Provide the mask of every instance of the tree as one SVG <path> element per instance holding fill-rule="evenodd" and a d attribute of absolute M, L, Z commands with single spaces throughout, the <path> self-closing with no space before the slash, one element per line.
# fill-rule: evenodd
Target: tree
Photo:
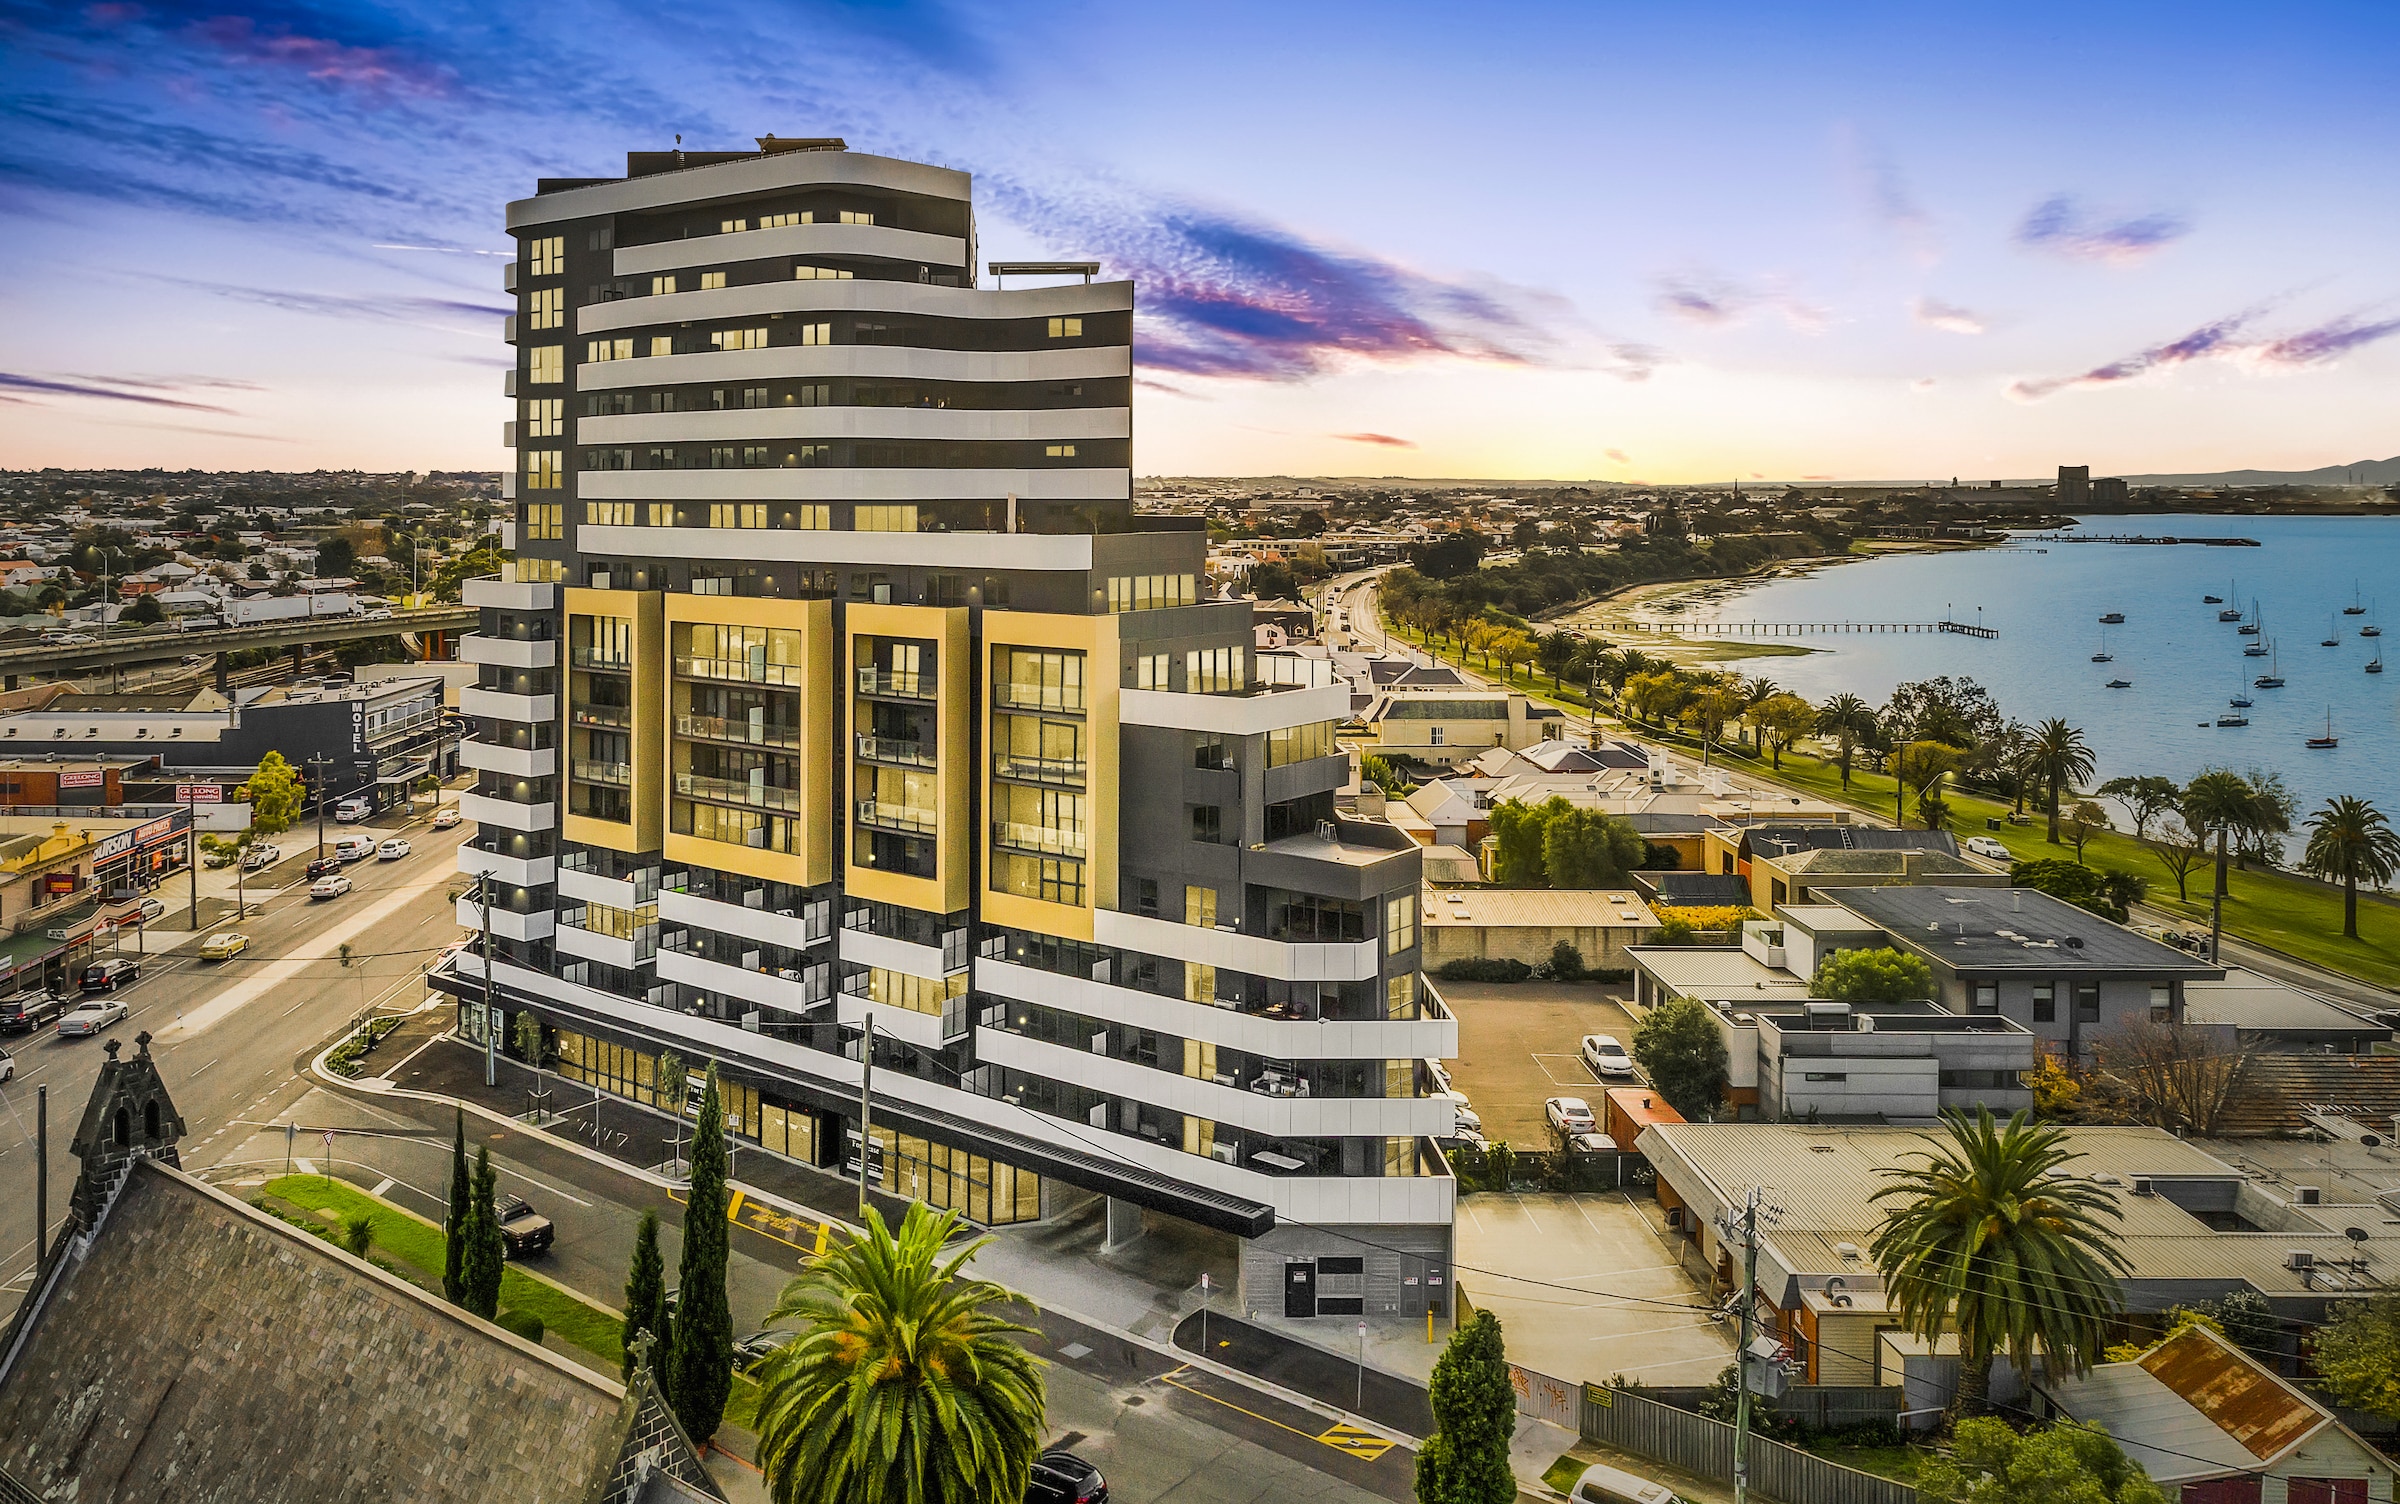
<path fill-rule="evenodd" d="M 2092 835 L 2110 827 L 2106 812 L 2097 802 L 2087 799 L 2076 802 L 2068 811 L 2066 817 L 2066 829 L 2078 862 L 2082 861 L 2085 848 Z"/>
<path fill-rule="evenodd" d="M 356 554 L 354 546 L 347 537 L 338 534 L 319 542 L 316 552 L 316 573 L 319 578 L 349 577 L 354 570 Z"/>
<path fill-rule="evenodd" d="M 1971 1119 L 1955 1110 L 1944 1115 L 1949 1141 L 1920 1152 L 1923 1164 L 1885 1168 L 1892 1180 L 1870 1199 L 1890 1202 L 1870 1248 L 1887 1296 L 1904 1329 L 1932 1344 L 1955 1332 L 1963 1360 L 1952 1407 L 1959 1413 L 1976 1414 L 1986 1406 L 1992 1360 L 2005 1352 L 2019 1374 L 2027 1373 L 2037 1346 L 2044 1354 L 2052 1377 L 2087 1373 L 2105 1346 L 2107 1326 L 2123 1306 L 2119 1279 L 2131 1269 L 2108 1222 L 2123 1214 L 2108 1190 L 2058 1173 L 2081 1156 L 2066 1147 L 2064 1131 L 2019 1112 L 2001 1126 L 1986 1107 Z"/>
<path fill-rule="evenodd" d="M 1386 759 L 1379 754 L 1367 753 L 1361 757 L 1360 777 L 1363 781 L 1374 783 L 1386 794 L 1393 797 L 1403 797 L 1415 787 Z"/>
<path fill-rule="evenodd" d="M 2020 1433 L 2003 1420 L 1988 1416 L 1965 1419 L 1956 1426 L 1950 1456 L 1933 1456 L 1917 1473 L 1917 1492 L 1924 1504 L 2167 1504 L 2167 1496 L 2100 1426 L 2057 1424 Z"/>
<path fill-rule="evenodd" d="M 2227 769 L 2208 769 L 2197 775 L 2185 789 L 2181 807 L 2183 818 L 2196 830 L 2204 832 L 2215 841 L 2215 881 L 2212 896 L 2209 958 L 2214 962 L 2221 954 L 2222 908 L 2227 889 L 2229 848 L 2235 837 L 2270 826 L 2278 830 L 2288 828 L 2271 799 L 2264 797 L 2251 781 Z"/>
<path fill-rule="evenodd" d="M 1818 714 L 1807 701 L 1794 694 L 1778 692 L 1753 706 L 1751 714 L 1762 739 L 1772 755 L 1772 765 L 1779 771 L 1781 757 L 1795 743 L 1815 730 Z"/>
<path fill-rule="evenodd" d="M 1474 573 L 1479 566 L 1488 541 L 1473 529 L 1460 529 L 1412 550 L 1412 562 L 1417 570 L 1429 579 L 1446 580 Z"/>
<path fill-rule="evenodd" d="M 297 819 L 306 795 L 306 783 L 280 751 L 269 751 L 259 762 L 250 778 L 237 795 L 252 806 L 251 828 L 259 834 L 270 835 L 290 829 Z"/>
<path fill-rule="evenodd" d="M 124 609 L 121 619 L 134 624 L 144 626 L 155 625 L 164 620 L 165 612 L 154 593 L 145 593 L 135 598 L 133 602 Z"/>
<path fill-rule="evenodd" d="M 2096 761 L 2080 730 L 2055 717 L 2043 722 L 2032 732 L 2027 754 L 2031 768 L 2043 786 L 2048 818 L 2047 839 L 2050 844 L 2060 844 L 2060 805 L 2063 795 L 2075 785 L 2091 777 Z"/>
<path fill-rule="evenodd" d="M 343 1215 L 340 1222 L 339 1241 L 343 1248 L 356 1257 L 365 1258 L 371 1245 L 374 1229 L 374 1213 L 362 1211 Z"/>
<path fill-rule="evenodd" d="M 1888 947 L 1869 949 L 1850 949 L 1833 952 L 1819 963 L 1810 990 L 1812 996 L 1849 1003 L 1888 1004 L 1933 999 L 1936 985 L 1930 965 L 1919 957 Z"/>
<path fill-rule="evenodd" d="M 1502 799 L 1489 810 L 1491 831 L 1494 841 L 1492 881 L 1505 886 L 1538 886 L 1548 880 L 1543 848 L 1550 821 L 1573 808 L 1563 797 L 1554 795 L 1540 805 L 1531 805 L 1516 799 Z"/>
<path fill-rule="evenodd" d="M 436 600 L 453 603 L 460 601 L 465 580 L 498 574 L 514 555 L 498 547 L 497 542 L 486 536 L 475 548 L 442 566 L 428 586 L 428 591 Z"/>
<path fill-rule="evenodd" d="M 1650 1081 L 1682 1116 L 1706 1121 L 1719 1107 L 1729 1080 L 1729 1061 L 1725 1042 L 1707 1005 L 1695 998 L 1679 997 L 1662 1002 L 1635 1028 L 1632 1054 Z"/>
<path fill-rule="evenodd" d="M 1740 690 L 1719 683 L 1706 685 L 1688 701 L 1684 711 L 1698 729 L 1702 745 L 1703 765 L 1707 765 L 1713 744 L 1721 739 L 1725 725 L 1740 715 L 1746 707 Z"/>
<path fill-rule="evenodd" d="M 1675 713 L 1689 693 L 1685 678 L 1671 669 L 1662 668 L 1641 671 L 1629 677 L 1624 686 L 1624 696 L 1640 721 L 1658 722 Z"/>
<path fill-rule="evenodd" d="M 496 1173 L 491 1166 L 488 1146 L 478 1145 L 472 1178 L 460 1270 L 461 1306 L 488 1321 L 497 1317 L 505 1258 L 505 1243 L 496 1212 Z"/>
<path fill-rule="evenodd" d="M 1500 1323 L 1489 1311 L 1478 1311 L 1473 1321 L 1455 1331 L 1433 1370 L 1428 1394 L 1436 1428 L 1418 1454 L 1414 1492 L 1418 1504 L 1514 1504 L 1519 1492 L 1510 1463 L 1510 1445 L 1517 1421 L 1517 1406 Z"/>
<path fill-rule="evenodd" d="M 759 1363 L 758 1456 L 775 1504 L 850 1504 L 854 1501 L 1016 1500 L 1023 1496 L 1046 1426 L 1042 1365 L 1015 1338 L 1034 1329 L 1005 1317 L 996 1308 L 1024 1299 L 990 1281 L 966 1277 L 965 1268 L 992 1239 L 986 1235 L 944 1256 L 960 1216 L 915 1203 L 895 1236 L 872 1207 L 862 1232 L 807 1260 L 764 1320 L 769 1328 L 788 1327 L 798 1334 Z"/>
<path fill-rule="evenodd" d="M 1906 791 L 1915 789 L 1922 810 L 1929 800 L 1939 803 L 1939 789 L 1944 779 L 1960 765 L 1961 755 L 1957 748 L 1936 740 L 1915 740 L 1897 749 L 1893 756 L 1893 772 L 1896 782 L 1896 824 L 1905 828 L 1906 820 L 1898 817 L 1897 802 Z"/>
<path fill-rule="evenodd" d="M 1552 678 L 1554 693 L 1560 689 L 1562 676 L 1577 659 L 1582 641 L 1570 632 L 1552 631 L 1541 635 L 1536 643 L 1539 661 Z"/>
<path fill-rule="evenodd" d="M 2010 870 L 2011 885 L 2041 892 L 2120 923 L 2127 917 L 2126 905 L 2117 901 L 2119 894 L 2105 885 L 2105 878 L 2112 876 L 2126 882 L 2135 882 L 2126 874 L 2105 874 L 2066 858 L 2017 861 Z"/>
<path fill-rule="evenodd" d="M 1623 884 L 1625 872 L 1638 869 L 1646 853 L 1646 843 L 1628 820 L 1601 810 L 1570 807 L 1552 816 L 1545 825 L 1542 841 L 1542 859 L 1549 883 L 1555 888 L 1586 889 Z"/>
<path fill-rule="evenodd" d="M 2383 813 L 2368 801 L 2346 795 L 2331 798 L 2306 821 L 2310 835 L 2301 861 L 2304 870 L 2329 881 L 2340 880 L 2344 891 L 2344 938 L 2357 940 L 2358 884 L 2363 880 L 2380 887 L 2389 883 L 2400 866 L 2400 833 L 2395 833 Z"/>
<path fill-rule="evenodd" d="M 2382 1294 L 2363 1301 L 2342 1302 L 2316 1334 L 2313 1360 L 2323 1389 L 2340 1403 L 2391 1419 L 2400 1420 L 2400 1295 Z"/>
<path fill-rule="evenodd" d="M 2127 1103 L 2135 1120 L 2151 1126 L 2208 1137 L 2217 1136 L 2233 1106 L 2258 1090 L 2252 1085 L 2256 1052 L 2233 1037 L 2167 1019 L 2133 1019 L 2095 1043 L 2099 1066 L 2125 1089 Z"/>
<path fill-rule="evenodd" d="M 729 1232 L 726 1147 L 717 1071 L 713 1062 L 707 1070 L 691 1152 L 691 1169 L 684 1219 L 669 1385 L 672 1405 L 686 1433 L 697 1443 L 706 1442 L 718 1428 L 729 1395 L 733 1337 L 727 1290 Z"/>
<path fill-rule="evenodd" d="M 542 1075 L 544 1030 L 539 1017 L 529 1010 L 518 1013 L 514 1031 L 518 1054 L 535 1072 L 537 1092 L 541 1090 L 543 1079 Z"/>
<path fill-rule="evenodd" d="M 650 1332 L 655 1346 L 666 1341 L 664 1265 L 659 1246 L 659 1221 L 655 1212 L 645 1208 L 638 1222 L 636 1241 L 625 1286 L 622 1343 L 625 1352 L 621 1375 L 627 1383 L 632 1379 L 636 1338 Z"/>
<path fill-rule="evenodd" d="M 2178 813 L 2170 813 L 2160 823 L 2157 843 L 2152 846 L 2153 853 L 2172 875 L 2177 884 L 2179 901 L 2188 901 L 2188 875 L 2205 854 L 2207 835 L 2193 830 Z"/>
<path fill-rule="evenodd" d="M 2156 775 L 2141 775 L 2114 778 L 2100 785 L 2096 791 L 2099 795 L 2116 800 L 2125 809 L 2133 823 L 2133 833 L 2137 841 L 2146 839 L 2147 827 L 2154 820 L 2175 810 L 2183 792 L 2171 779 Z"/>
<path fill-rule="evenodd" d="M 1585 975 L 1585 963 L 1582 953 L 1571 941 L 1561 939 L 1554 944 L 1548 964 L 1553 979 L 1570 982 L 1580 980 Z"/>
<path fill-rule="evenodd" d="M 1834 737 L 1843 790 L 1849 789 L 1857 749 L 1876 734 L 1876 721 L 1874 710 L 1855 694 L 1845 692 L 1832 696 L 1817 712 L 1817 732 Z"/>
<path fill-rule="evenodd" d="M 464 1305 L 463 1263 L 472 1202 L 470 1172 L 464 1144 L 463 1109 L 458 1109 L 456 1119 L 448 1214 L 445 1224 L 445 1248 L 443 1278 L 443 1295 L 451 1304 Z"/>

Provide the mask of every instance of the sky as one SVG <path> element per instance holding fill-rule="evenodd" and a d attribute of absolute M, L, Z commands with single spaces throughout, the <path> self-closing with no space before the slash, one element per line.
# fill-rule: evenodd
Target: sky
<path fill-rule="evenodd" d="M 1136 472 L 1691 481 L 2037 477 L 2074 462 L 2096 474 L 2309 467 L 2400 454 L 2400 97 L 2382 75 L 2400 48 L 2400 8 L 2387 4 L 1508 4 L 977 5 L 875 0 L 723 6 L 417 0 L 0 4 L 0 467 L 500 469 L 506 204 L 543 177 L 621 174 L 625 150 L 744 148 L 758 135 L 815 136 L 972 172 L 986 259 L 1094 259 L 1137 284 Z"/>

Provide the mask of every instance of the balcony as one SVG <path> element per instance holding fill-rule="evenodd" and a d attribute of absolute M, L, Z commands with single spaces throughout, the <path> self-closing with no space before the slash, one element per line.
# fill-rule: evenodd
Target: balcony
<path fill-rule="evenodd" d="M 832 995 L 829 983 L 813 983 L 793 969 L 789 974 L 735 966 L 694 953 L 663 941 L 656 955 L 657 972 L 661 980 L 678 982 L 748 1002 L 797 1014 L 824 1003 Z"/>
<path fill-rule="evenodd" d="M 778 786 L 677 772 L 674 782 L 675 792 L 682 796 L 753 808 L 764 808 L 797 813 L 806 810 L 807 801 L 803 791 Z"/>
<path fill-rule="evenodd" d="M 520 263 L 514 259 L 504 263 L 502 270 L 503 291 L 514 293 L 518 290 L 520 270 Z"/>
<path fill-rule="evenodd" d="M 513 345 L 518 343 L 518 315 L 512 313 L 503 316 L 501 336 L 504 342 Z"/>
<path fill-rule="evenodd" d="M 1424 1016 L 1410 1020 L 1336 1020 L 1280 1018 L 1269 1012 L 1243 1012 L 1228 1001 L 1203 1003 L 985 957 L 975 961 L 975 987 L 982 993 L 1067 1010 L 1092 1019 L 1205 1042 L 1277 1060 L 1454 1058 L 1458 1052 L 1456 1022 L 1436 998 L 1428 998 Z"/>
<path fill-rule="evenodd" d="M 469 737 L 458 744 L 458 759 L 462 766 L 524 778 L 547 777 L 555 774 L 557 767 L 556 748 L 517 748 Z"/>
<path fill-rule="evenodd" d="M 1048 784 L 1081 785 L 1087 777 L 1089 763 L 1083 758 L 1050 758 L 1017 755 L 998 751 L 994 756 L 993 770 L 996 776 L 1012 780 Z"/>
<path fill-rule="evenodd" d="M 896 1038 L 929 1050 L 938 1050 L 966 1036 L 973 1019 L 968 996 L 946 999 L 941 1014 L 922 1013 L 893 1003 L 877 1003 L 866 995 L 845 989 L 836 998 L 838 1020 L 853 1029 L 862 1026 L 871 1010 L 875 1031 L 882 1036 Z"/>
<path fill-rule="evenodd" d="M 552 936 L 554 946 L 560 953 L 598 961 L 630 971 L 646 962 L 657 952 L 657 926 L 646 926 L 635 938 L 619 937 L 561 921 Z"/>
<path fill-rule="evenodd" d="M 768 909 L 746 903 L 731 903 L 673 888 L 662 888 L 658 896 L 661 921 L 783 946 L 794 951 L 824 942 L 831 934 L 830 905 L 821 901 L 807 914 Z"/>
<path fill-rule="evenodd" d="M 576 726 L 630 731 L 635 725 L 634 714 L 631 707 L 593 704 L 588 702 L 577 702 L 570 707 L 569 723 Z"/>
<path fill-rule="evenodd" d="M 556 720 L 557 702 L 553 694 L 520 695 L 478 686 L 471 686 L 460 689 L 459 708 L 465 715 L 523 724 L 547 724 Z"/>
<path fill-rule="evenodd" d="M 488 873 L 502 882 L 518 887 L 536 887 L 551 884 L 557 876 L 553 857 L 521 858 L 483 850 L 471 845 L 461 845 L 457 850 L 457 867 L 460 872 L 472 876 Z"/>
<path fill-rule="evenodd" d="M 961 930 L 958 943 L 932 946 L 918 944 L 847 925 L 841 930 L 839 952 L 843 960 L 938 982 L 967 969 L 970 960 Z"/>
<path fill-rule="evenodd" d="M 682 677 L 717 681 L 780 686 L 797 688 L 804 683 L 806 672 L 804 665 L 775 663 L 753 659 L 711 658 L 678 656 L 673 659 L 673 672 Z"/>
<path fill-rule="evenodd" d="M 585 759 L 573 759 L 570 768 L 570 777 L 580 783 L 620 787 L 630 787 L 633 775 L 632 765 L 628 762 L 601 761 Z"/>
<path fill-rule="evenodd" d="M 493 575 L 467 579 L 462 584 L 462 602 L 470 607 L 518 612 L 538 612 L 548 610 L 556 604 L 558 586 L 550 582 L 522 582 Z"/>
<path fill-rule="evenodd" d="M 938 814 L 930 807 L 905 805 L 873 799 L 856 801 L 853 815 L 859 823 L 878 828 L 916 834 L 935 834 L 938 829 Z"/>
<path fill-rule="evenodd" d="M 503 396 L 514 399 L 518 394 L 518 372 L 513 368 L 503 372 Z"/>
<path fill-rule="evenodd" d="M 1002 681 L 993 686 L 994 705 L 999 708 L 1081 714 L 1086 708 L 1086 693 L 1083 685 L 1024 681 Z"/>
<path fill-rule="evenodd" d="M 528 833 L 552 830 L 556 825 L 556 805 L 550 802 L 518 803 L 465 790 L 459 796 L 460 807 L 465 816 L 479 824 Z"/>
<path fill-rule="evenodd" d="M 556 664 L 556 642 L 550 639 L 516 638 L 471 632 L 461 637 L 458 644 L 458 655 L 461 661 L 529 669 L 549 668 Z"/>
<path fill-rule="evenodd" d="M 1282 981 L 1359 981 L 1378 976 L 1380 942 L 1373 938 L 1355 942 L 1285 942 L 1242 934 L 1228 927 L 1207 928 L 1101 909 L 1095 913 L 1094 943 L 1113 948 L 1131 950 Z"/>
<path fill-rule="evenodd" d="M 1085 834 L 1081 826 L 1053 827 L 995 820 L 992 825 L 992 839 L 995 844 L 1015 850 L 1081 860 L 1085 857 L 1087 846 Z"/>
<path fill-rule="evenodd" d="M 555 933 L 554 914 L 546 908 L 535 912 L 520 913 L 495 904 L 490 909 L 490 925 L 494 936 L 520 941 L 548 939 Z M 471 896 L 461 896 L 456 905 L 457 921 L 461 927 L 481 933 L 484 923 L 484 906 Z"/>
<path fill-rule="evenodd" d="M 801 728 L 774 723 L 680 713 L 675 720 L 675 734 L 682 738 L 797 751 L 804 749 L 805 737 Z M 631 713 L 625 712 L 628 726 Z"/>
<path fill-rule="evenodd" d="M 1119 713 L 1121 723 L 1244 736 L 1323 721 L 1345 719 L 1350 715 L 1349 688 L 1339 683 L 1322 687 L 1250 686 L 1239 692 L 1212 694 L 1140 690 L 1120 690 Z"/>
<path fill-rule="evenodd" d="M 865 760 L 887 764 L 930 769 L 936 766 L 935 758 L 921 741 L 883 737 L 861 733 L 855 736 L 857 756 Z"/>
<path fill-rule="evenodd" d="M 605 877 L 571 863 L 588 859 L 588 853 L 570 854 L 569 865 L 560 867 L 556 874 L 556 884 L 561 897 L 584 903 L 631 910 L 655 898 L 655 888 L 649 884 Z"/>
<path fill-rule="evenodd" d="M 929 672 L 904 671 L 862 667 L 857 670 L 857 693 L 876 697 L 915 700 L 931 700 L 937 697 L 938 681 L 936 674 Z"/>
<path fill-rule="evenodd" d="M 577 646 L 572 651 L 571 660 L 574 667 L 580 669 L 631 674 L 634 665 L 630 657 L 595 649 L 588 646 Z"/>

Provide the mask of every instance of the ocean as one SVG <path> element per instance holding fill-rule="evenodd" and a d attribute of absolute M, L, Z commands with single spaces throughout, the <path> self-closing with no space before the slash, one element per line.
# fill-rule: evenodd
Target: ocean
<path fill-rule="evenodd" d="M 2388 660 L 2400 659 L 2400 519 L 2191 515 L 2086 518 L 2079 532 L 2256 538 L 2259 548 L 2022 542 L 2016 548 L 1892 556 L 1816 567 L 1751 586 L 1711 591 L 1679 613 L 1684 619 L 1729 621 L 1960 620 L 1997 629 L 1992 640 L 1949 634 L 1834 635 L 1768 639 L 1823 649 L 1802 657 L 1764 657 L 1730 664 L 1819 702 L 1844 689 L 1880 705 L 1896 684 L 1943 674 L 1971 676 L 1991 691 L 2006 716 L 2031 724 L 2055 715 L 2082 729 L 2100 764 L 2095 783 L 2118 775 L 2161 774 L 2182 781 L 2207 766 L 2279 769 L 2306 815 L 2333 794 L 2369 797 L 2400 825 L 2400 661 L 2378 676 L 2363 671 L 2380 642 Z M 2245 658 L 2235 623 L 2220 623 L 2209 593 L 2264 613 L 2261 639 L 2277 646 L 2275 658 Z M 2254 699 L 2245 728 L 2214 726 L 2236 693 Z M 2329 710 L 2338 749 L 2312 750 L 2304 742 L 2323 732 Z M 2273 661 L 2287 684 L 2279 690 L 2251 687 Z M 2355 587 L 2368 614 L 2345 617 Z M 2102 628 L 2099 616 L 2121 611 L 2124 624 Z M 2092 663 L 2105 635 L 2112 663 Z M 2358 636 L 2368 623 L 2384 627 L 2382 638 Z"/>

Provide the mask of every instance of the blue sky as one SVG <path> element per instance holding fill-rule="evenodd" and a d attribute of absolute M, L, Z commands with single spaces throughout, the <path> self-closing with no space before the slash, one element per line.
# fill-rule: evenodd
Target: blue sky
<path fill-rule="evenodd" d="M 902 1 L 741 6 L 725 21 L 637 3 L 0 4 L 0 246 L 10 337 L 0 360 L 0 465 L 499 467 L 502 206 L 542 176 L 621 172 L 623 151 L 817 133 L 974 172 L 986 257 L 1090 256 L 1139 281 L 1137 467 L 1143 472 L 1635 478 L 2025 476 L 2080 462 L 2100 473 L 2333 463 L 2399 452 L 2400 104 L 2377 70 L 2400 50 L 2400 9 L 2385 5 L 1284 5 L 979 7 Z"/>

